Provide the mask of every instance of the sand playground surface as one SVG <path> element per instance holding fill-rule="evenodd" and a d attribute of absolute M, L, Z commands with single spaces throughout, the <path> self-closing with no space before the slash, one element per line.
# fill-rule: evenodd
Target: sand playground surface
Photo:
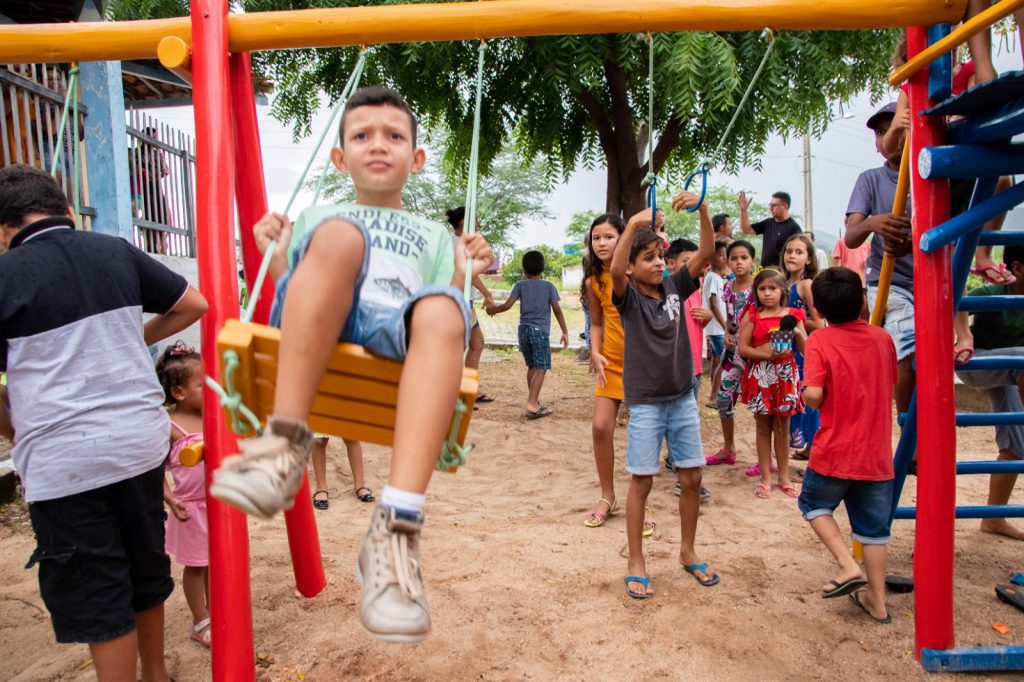
<path fill-rule="evenodd" d="M 599 680 L 906 679 L 927 677 L 913 658 L 913 594 L 888 595 L 893 625 L 875 625 L 847 599 L 821 600 L 818 590 L 832 575 L 835 565 L 800 516 L 795 501 L 774 490 L 771 500 L 758 500 L 744 471 L 755 459 L 752 418 L 742 405 L 737 410 L 739 464 L 705 468 L 704 483 L 713 492 L 698 525 L 698 549 L 722 577 L 718 587 L 704 588 L 682 570 L 678 561 L 679 523 L 671 473 L 658 475 L 649 501 L 658 527 L 644 548 L 656 598 L 634 602 L 625 595 L 626 547 L 624 515 L 615 515 L 600 529 L 585 528 L 582 522 L 599 495 L 591 447 L 592 379 L 570 353 L 557 354 L 541 398 L 556 411 L 543 420 L 520 422 L 526 375 L 518 353 L 487 351 L 481 370 L 483 389 L 498 399 L 476 411 L 469 437 L 477 446 L 457 475 L 436 474 L 429 492 L 422 561 L 434 632 L 424 643 L 408 646 L 379 643 L 364 634 L 358 620 L 359 589 L 351 570 L 372 507 L 354 498 L 342 443 L 332 438 L 329 451 L 330 510 L 317 512 L 328 586 L 316 599 L 302 599 L 294 590 L 283 520 L 250 521 L 254 634 L 258 680 Z M 95 680 L 85 645 L 57 645 L 38 589 L 36 571 L 23 568 L 35 544 L 23 505 L 9 505 L 0 515 L 0 681 Z M 1021 644 L 1024 639 L 1024 614 L 995 600 L 993 586 L 1024 566 L 1024 543 L 979 532 L 977 520 L 956 524 L 956 630 L 958 646 Z M 179 588 L 166 603 L 166 643 L 169 672 L 180 682 L 211 679 L 209 652 L 188 639 L 190 616 Z M 894 523 L 889 573 L 911 575 L 913 522 Z M 995 449 L 992 428 L 957 429 L 962 459 L 994 459 Z M 366 446 L 367 482 L 378 494 L 388 474 L 389 450 Z M 985 504 L 988 476 L 959 477 L 959 502 Z M 700 402 L 705 451 L 720 447 L 718 415 Z M 626 432 L 616 431 L 616 492 L 622 504 L 629 479 L 623 468 Z M 965 387 L 957 386 L 959 410 L 987 411 L 987 402 Z M 902 495 L 904 505 L 915 501 L 913 477 Z M 993 622 L 1007 625 L 1009 634 L 995 632 Z M 842 510 L 836 514 L 844 530 L 849 530 Z M 1019 492 L 1010 503 L 1024 503 Z"/>

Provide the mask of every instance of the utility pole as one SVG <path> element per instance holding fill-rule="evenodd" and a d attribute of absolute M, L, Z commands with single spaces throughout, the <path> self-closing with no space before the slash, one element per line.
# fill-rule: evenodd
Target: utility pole
<path fill-rule="evenodd" d="M 812 192 L 811 169 L 810 138 L 809 133 L 805 133 L 803 137 L 803 171 L 804 193 L 804 230 L 813 234 L 813 209 Z"/>

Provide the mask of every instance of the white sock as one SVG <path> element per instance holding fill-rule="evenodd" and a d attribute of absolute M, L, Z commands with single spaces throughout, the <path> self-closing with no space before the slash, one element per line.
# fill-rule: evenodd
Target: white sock
<path fill-rule="evenodd" d="M 425 495 L 394 488 L 385 484 L 381 496 L 381 503 L 386 506 L 402 511 L 422 514 L 425 504 Z"/>

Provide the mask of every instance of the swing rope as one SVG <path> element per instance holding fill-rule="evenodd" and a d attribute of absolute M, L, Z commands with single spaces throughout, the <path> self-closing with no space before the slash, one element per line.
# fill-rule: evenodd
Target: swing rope
<path fill-rule="evenodd" d="M 66 129 L 69 110 L 73 111 L 73 139 L 71 143 L 71 160 L 73 191 L 73 201 L 76 226 L 80 218 L 79 178 L 79 165 L 80 161 L 78 150 L 79 128 L 79 113 L 77 91 L 78 87 L 79 67 L 75 63 L 69 71 L 67 87 L 57 139 L 50 170 L 51 177 L 56 178 L 57 172 L 64 150 L 64 134 Z"/>
<path fill-rule="evenodd" d="M 687 208 L 687 212 L 696 212 L 702 204 L 706 195 L 708 176 L 713 160 L 719 157 L 744 107 L 751 95 L 774 49 L 776 41 L 774 31 L 766 27 L 761 34 L 761 38 L 767 38 L 769 42 L 760 62 L 730 120 L 714 151 L 702 161 L 697 170 L 690 174 L 685 182 L 684 189 L 688 191 L 697 176 L 701 176 L 701 190 L 699 200 L 695 206 Z M 653 79 L 653 67 L 650 75 Z"/>
<path fill-rule="evenodd" d="M 657 189 L 657 176 L 655 175 L 653 155 L 654 151 L 654 136 L 653 132 L 654 118 L 654 46 L 652 33 L 647 32 L 647 40 L 649 49 L 648 62 L 648 116 L 647 125 L 648 159 L 648 172 L 643 181 L 642 185 L 648 187 L 647 205 L 652 209 L 651 227 L 652 231 L 656 231 Z"/>
<path fill-rule="evenodd" d="M 473 124 L 465 204 L 466 210 L 463 226 L 464 232 L 471 235 L 475 232 L 478 188 L 478 174 L 483 78 L 486 48 L 486 42 L 481 40 L 479 46 Z M 444 442 L 436 466 L 436 470 L 449 471 L 466 464 L 466 457 L 473 447 L 472 443 L 461 447 L 458 442 L 458 433 L 462 418 L 468 409 L 464 401 L 460 398 L 456 402 L 455 409 L 448 436 Z M 464 287 L 464 296 L 467 302 L 471 301 L 473 270 L 473 258 L 467 259 Z"/>

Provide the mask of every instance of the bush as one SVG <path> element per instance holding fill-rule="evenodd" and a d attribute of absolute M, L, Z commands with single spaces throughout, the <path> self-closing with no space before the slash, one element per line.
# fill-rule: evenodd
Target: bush
<path fill-rule="evenodd" d="M 556 283 L 561 281 L 563 267 L 570 267 L 581 263 L 581 257 L 577 255 L 568 256 L 564 255 L 548 245 L 538 245 L 520 249 L 514 252 L 510 261 L 502 266 L 502 274 L 506 282 L 511 285 L 524 278 L 522 267 L 522 258 L 524 253 L 533 250 L 539 251 L 544 255 L 545 265 L 542 277 Z"/>

